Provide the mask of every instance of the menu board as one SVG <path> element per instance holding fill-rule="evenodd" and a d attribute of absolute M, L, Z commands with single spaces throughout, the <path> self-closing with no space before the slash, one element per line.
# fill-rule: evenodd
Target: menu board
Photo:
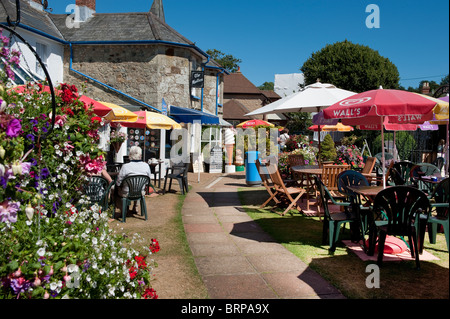
<path fill-rule="evenodd" d="M 220 146 L 216 145 L 211 150 L 210 156 L 210 160 L 209 173 L 222 173 L 223 169 L 223 154 L 222 149 Z"/>

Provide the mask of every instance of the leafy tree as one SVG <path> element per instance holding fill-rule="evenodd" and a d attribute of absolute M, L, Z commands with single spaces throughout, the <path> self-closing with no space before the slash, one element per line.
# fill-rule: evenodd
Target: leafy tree
<path fill-rule="evenodd" d="M 303 65 L 300 69 L 305 75 L 306 85 L 314 83 L 319 79 L 323 83 L 331 83 L 340 88 L 352 91 L 359 93 L 365 91 L 379 88 L 381 86 L 386 89 L 399 89 L 399 73 L 397 67 L 388 59 L 383 57 L 376 51 L 366 46 L 354 44 L 346 40 L 329 45 L 319 51 L 314 53 Z"/>
<path fill-rule="evenodd" d="M 261 90 L 268 90 L 273 91 L 274 89 L 274 82 L 264 82 L 263 84 L 258 87 Z"/>
<path fill-rule="evenodd" d="M 309 133 L 308 129 L 312 124 L 311 113 L 303 112 L 297 112 L 295 113 L 287 113 L 289 120 L 286 126 L 292 134 L 293 133 Z"/>
<path fill-rule="evenodd" d="M 401 160 L 410 160 L 412 152 L 417 148 L 417 142 L 414 137 L 412 133 L 407 131 L 397 131 L 395 139 L 398 153 Z M 373 143 L 374 154 L 382 152 L 381 141 L 381 133 L 375 139 Z M 385 133 L 384 141 L 394 141 L 393 133 Z"/>
<path fill-rule="evenodd" d="M 237 72 L 239 68 L 239 64 L 242 63 L 242 60 L 237 58 L 232 55 L 228 54 L 228 55 L 218 50 L 214 49 L 209 49 L 205 52 L 214 60 L 218 63 L 229 72 L 233 73 Z"/>
<path fill-rule="evenodd" d="M 449 84 L 449 74 L 448 74 L 443 78 L 441 80 L 440 86 L 441 85 Z"/>

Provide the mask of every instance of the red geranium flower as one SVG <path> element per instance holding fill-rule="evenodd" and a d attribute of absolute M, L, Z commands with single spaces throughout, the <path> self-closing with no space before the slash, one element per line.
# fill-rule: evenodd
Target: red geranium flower
<path fill-rule="evenodd" d="M 135 256 L 135 259 L 138 264 L 138 267 L 141 269 L 145 269 L 147 266 L 145 261 L 145 257 L 141 256 Z"/>
<path fill-rule="evenodd" d="M 157 253 L 160 249 L 160 247 L 158 241 L 156 239 L 152 239 L 152 243 L 150 244 L 149 249 L 150 249 L 152 253 Z"/>
<path fill-rule="evenodd" d="M 143 296 L 146 299 L 157 299 L 158 297 L 158 295 L 157 295 L 155 290 L 152 288 L 147 288 L 144 293 Z"/>
<path fill-rule="evenodd" d="M 137 273 L 137 269 L 135 267 L 131 267 L 129 270 L 130 279 L 132 280 L 136 277 Z"/>
<path fill-rule="evenodd" d="M 101 123 L 102 119 L 99 117 L 92 117 L 91 119 L 91 123 L 95 124 L 96 123 Z"/>

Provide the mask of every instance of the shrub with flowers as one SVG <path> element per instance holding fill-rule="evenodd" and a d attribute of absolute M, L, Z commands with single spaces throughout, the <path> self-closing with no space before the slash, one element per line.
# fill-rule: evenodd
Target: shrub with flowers
<path fill-rule="evenodd" d="M 109 213 L 96 204 L 92 205 L 82 193 L 82 186 L 88 176 L 100 173 L 105 166 L 104 153 L 97 147 L 98 129 L 102 124 L 102 120 L 92 115 L 92 110 L 81 101 L 76 87 L 64 83 L 57 88 L 55 124 L 52 131 L 51 94 L 40 84 L 33 83 L 20 87 L 11 87 L 9 65 L 18 61 L 7 57 L 5 66 L 0 71 L 0 243 L 0 298 L 157 298 L 155 291 L 151 288 L 150 277 L 152 266 L 145 258 L 160 247 L 153 240 L 150 247 L 145 247 L 141 238 L 129 237 L 114 233 L 108 226 Z M 11 53 L 1 50 L 3 55 Z"/>
<path fill-rule="evenodd" d="M 291 152 L 297 149 L 303 148 L 307 147 L 312 146 L 312 141 L 310 141 L 308 136 L 306 135 L 291 135 L 285 144 L 285 148 L 283 151 L 287 152 Z"/>
<path fill-rule="evenodd" d="M 291 154 L 295 155 L 299 154 L 303 155 L 303 157 L 305 161 L 305 165 L 318 165 L 317 159 L 318 149 L 318 148 L 312 146 L 308 146 L 306 147 L 297 149 L 291 152 Z"/>
<path fill-rule="evenodd" d="M 354 145 L 342 145 L 336 148 L 337 154 L 336 160 L 335 163 L 339 165 L 343 165 L 348 164 L 354 169 L 360 169 L 364 167 L 364 160 L 359 149 Z"/>
<path fill-rule="evenodd" d="M 290 171 L 289 162 L 288 158 L 290 154 L 299 154 L 303 155 L 306 165 L 317 165 L 317 160 L 318 148 L 314 147 L 310 141 L 308 136 L 296 135 L 292 135 L 286 144 L 285 150 L 290 150 L 279 154 L 279 159 L 278 166 L 281 175 L 286 177 L 290 175 Z"/>

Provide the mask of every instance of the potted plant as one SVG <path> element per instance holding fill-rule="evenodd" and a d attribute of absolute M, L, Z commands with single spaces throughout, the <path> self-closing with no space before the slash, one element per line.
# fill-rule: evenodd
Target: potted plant
<path fill-rule="evenodd" d="M 127 135 L 125 133 L 121 132 L 120 131 L 120 124 L 119 126 L 112 130 L 111 131 L 110 138 L 110 142 L 114 149 L 116 153 L 118 153 L 120 149 L 123 142 L 127 139 Z"/>

